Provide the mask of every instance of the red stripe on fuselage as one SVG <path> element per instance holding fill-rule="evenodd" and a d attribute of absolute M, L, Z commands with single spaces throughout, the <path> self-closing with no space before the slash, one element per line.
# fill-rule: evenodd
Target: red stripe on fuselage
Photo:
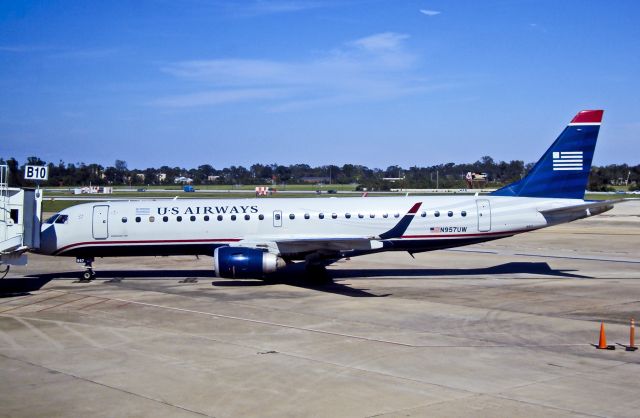
<path fill-rule="evenodd" d="M 68 245 L 54 252 L 53 255 L 58 255 L 72 248 L 84 246 L 90 247 L 93 246 L 116 245 L 121 244 L 127 245 L 144 244 L 183 244 L 206 243 L 219 243 L 238 242 L 243 239 L 237 238 L 226 238 L 224 239 L 196 239 L 174 240 L 147 240 L 125 241 L 102 241 L 80 242 Z M 532 231 L 534 229 L 523 229 L 519 230 L 498 232 L 492 232 L 472 234 L 439 234 L 417 235 L 404 235 L 398 239 L 438 239 L 454 238 L 479 237 L 505 235 L 506 236 Z"/>
<path fill-rule="evenodd" d="M 57 255 L 74 247 L 85 246 L 120 244 L 171 244 L 175 243 L 180 244 L 203 243 L 214 243 L 237 242 L 242 240 L 239 238 L 227 238 L 225 239 L 197 239 L 175 240 L 146 240 L 124 241 L 100 241 L 80 242 L 68 245 L 54 252 L 53 255 Z"/>
<path fill-rule="evenodd" d="M 400 238 L 405 239 L 436 238 L 434 239 L 445 238 L 473 237 L 493 236 L 502 235 L 512 235 L 532 231 L 536 229 L 522 229 L 520 230 L 507 231 L 497 232 L 492 232 L 472 234 L 438 234 L 416 235 L 404 235 Z"/>

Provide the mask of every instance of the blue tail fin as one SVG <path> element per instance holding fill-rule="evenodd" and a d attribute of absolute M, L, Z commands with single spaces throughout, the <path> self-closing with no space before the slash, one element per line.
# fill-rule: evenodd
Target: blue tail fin
<path fill-rule="evenodd" d="M 587 184 L 595 148 L 603 113 L 603 110 L 586 110 L 578 113 L 551 146 L 523 179 L 499 189 L 490 194 L 500 196 L 541 197 L 583 199 Z"/>

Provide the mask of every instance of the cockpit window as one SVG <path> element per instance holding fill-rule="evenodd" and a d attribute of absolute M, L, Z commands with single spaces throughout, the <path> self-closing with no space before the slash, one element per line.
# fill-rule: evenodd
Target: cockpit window
<path fill-rule="evenodd" d="M 56 213 L 45 221 L 44 223 L 47 224 L 55 224 L 53 223 L 60 224 L 64 224 L 68 223 L 68 215 L 64 215 L 59 213 Z"/>
<path fill-rule="evenodd" d="M 52 224 L 54 223 L 56 219 L 59 215 L 57 212 L 56 214 L 55 214 L 47 219 L 44 223 L 47 224 Z"/>

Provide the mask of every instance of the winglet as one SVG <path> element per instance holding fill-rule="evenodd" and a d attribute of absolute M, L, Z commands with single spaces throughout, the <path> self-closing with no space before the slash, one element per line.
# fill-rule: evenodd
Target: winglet
<path fill-rule="evenodd" d="M 407 215 L 413 214 L 414 215 L 416 214 L 420 207 L 422 203 L 421 202 L 417 202 L 419 203 L 414 204 L 411 209 L 407 212 Z"/>
<path fill-rule="evenodd" d="M 418 202 L 413 205 L 410 209 L 396 225 L 391 229 L 379 235 L 379 238 L 382 239 L 401 238 L 404 233 L 407 229 L 420 207 L 423 202 Z"/>

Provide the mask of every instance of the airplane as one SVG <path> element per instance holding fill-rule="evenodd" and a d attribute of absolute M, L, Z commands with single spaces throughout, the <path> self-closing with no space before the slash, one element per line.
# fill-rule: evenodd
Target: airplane
<path fill-rule="evenodd" d="M 584 201 L 584 195 L 604 110 L 586 110 L 578 113 L 524 178 L 486 195 L 322 198 L 236 199 L 197 199 L 122 201 L 84 203 L 64 209 L 42 224 L 40 252 L 47 255 L 74 257 L 86 266 L 81 278 L 90 280 L 96 277 L 92 264 L 96 257 L 193 255 L 213 256 L 213 268 L 218 278 L 262 278 L 293 263 L 302 262 L 310 273 L 324 271 L 324 267 L 341 259 L 385 251 L 405 251 L 411 254 L 474 244 L 507 237 L 603 213 L 613 207 L 614 201 Z"/>
<path fill-rule="evenodd" d="M 179 176 L 174 179 L 174 183 L 177 184 L 179 183 L 190 184 L 193 182 L 193 179 L 183 176 Z"/>

